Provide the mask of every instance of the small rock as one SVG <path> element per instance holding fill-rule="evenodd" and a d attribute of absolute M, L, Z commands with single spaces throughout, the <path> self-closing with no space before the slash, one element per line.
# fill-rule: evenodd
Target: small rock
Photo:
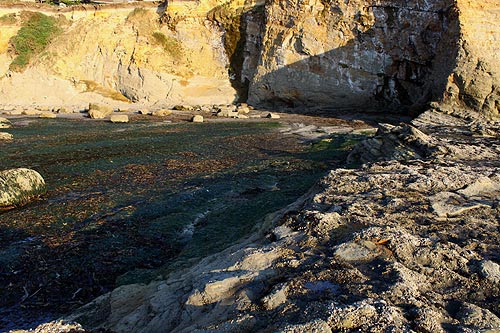
<path fill-rule="evenodd" d="M 267 114 L 266 118 L 275 119 L 280 119 L 280 116 L 276 114 L 272 113 L 268 113 L 268 116 Z"/>
<path fill-rule="evenodd" d="M 71 111 L 64 107 L 59 107 L 61 108 L 57 108 L 55 111 L 56 113 L 63 114 L 71 113 Z"/>
<path fill-rule="evenodd" d="M 49 112 L 42 112 L 39 116 L 39 118 L 53 119 L 57 117 L 55 113 Z"/>
<path fill-rule="evenodd" d="M 237 117 L 238 114 L 237 109 L 235 105 L 223 105 L 216 107 L 217 115 L 219 117 Z"/>
<path fill-rule="evenodd" d="M 499 284 L 500 282 L 500 265 L 492 261 L 488 260 L 485 260 L 480 262 L 479 267 L 479 271 L 480 275 L 489 280 L 495 283 Z"/>
<path fill-rule="evenodd" d="M 102 119 L 113 113 L 113 111 L 111 107 L 105 105 L 101 105 L 92 103 L 89 104 L 89 109 L 88 113 L 90 118 L 95 119 Z"/>
<path fill-rule="evenodd" d="M 0 132 L 0 141 L 9 141 L 13 140 L 13 135 L 9 133 L 4 132 Z"/>
<path fill-rule="evenodd" d="M 203 116 L 199 115 L 196 115 L 192 117 L 191 121 L 195 123 L 203 123 L 204 121 L 204 120 Z"/>
<path fill-rule="evenodd" d="M 192 106 L 184 105 L 177 105 L 173 107 L 173 110 L 182 111 L 192 111 L 194 108 Z"/>
<path fill-rule="evenodd" d="M 237 110 L 238 113 L 241 114 L 247 114 L 251 111 L 250 110 L 247 106 L 242 107 L 244 106 L 239 106 Z"/>
<path fill-rule="evenodd" d="M 152 113 L 147 109 L 141 109 L 143 110 L 139 110 L 138 113 L 142 115 L 148 115 Z"/>
<path fill-rule="evenodd" d="M 0 208 L 8 208 L 12 206 L 24 205 L 25 204 L 35 197 L 46 192 L 45 182 L 41 175 L 34 170 L 21 168 L 2 171 L 0 171 Z"/>
<path fill-rule="evenodd" d="M 239 114 L 235 117 L 238 119 L 248 119 L 250 118 L 246 115 L 242 114 Z"/>
<path fill-rule="evenodd" d="M 346 261 L 368 261 L 373 259 L 379 256 L 376 245 L 372 242 L 368 241 L 364 241 L 358 242 L 353 241 L 340 245 L 335 252 L 335 255 Z"/>
<path fill-rule="evenodd" d="M 29 110 L 24 110 L 20 113 L 23 115 L 33 116 L 34 115 L 40 115 L 42 112 L 38 110 L 32 109 L 27 109 Z"/>
<path fill-rule="evenodd" d="M 1 117 L 0 118 L 0 128 L 9 128 L 11 127 L 11 123 L 8 119 Z"/>
<path fill-rule="evenodd" d="M 115 123 L 127 123 L 129 122 L 129 118 L 128 115 L 112 115 L 110 118 L 110 122 Z"/>
<path fill-rule="evenodd" d="M 150 114 L 153 116 L 159 117 L 163 117 L 171 115 L 174 112 L 171 110 L 157 110 L 159 111 L 154 111 Z"/>
<path fill-rule="evenodd" d="M 211 105 L 203 105 L 199 107 L 199 109 L 202 113 L 203 112 L 207 113 L 212 112 L 213 108 Z"/>

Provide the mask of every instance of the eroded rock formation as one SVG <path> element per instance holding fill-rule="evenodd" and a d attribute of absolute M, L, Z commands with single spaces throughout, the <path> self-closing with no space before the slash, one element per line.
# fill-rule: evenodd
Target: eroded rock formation
<path fill-rule="evenodd" d="M 250 88 L 250 103 L 271 102 L 280 105 L 321 104 L 333 107 L 350 107 L 375 108 L 388 105 L 396 108 L 407 107 L 412 111 L 419 111 L 430 101 L 442 101 L 483 110 L 494 114 L 498 112 L 498 95 L 497 88 L 500 76 L 495 69 L 499 59 L 495 41 L 500 37 L 500 30 L 495 23 L 498 19 L 498 4 L 493 0 L 483 2 L 442 0 L 438 1 L 395 1 L 385 0 L 369 1 L 365 0 L 345 1 L 308 0 L 304 1 L 271 1 L 266 8 L 267 21 L 260 61 Z"/>

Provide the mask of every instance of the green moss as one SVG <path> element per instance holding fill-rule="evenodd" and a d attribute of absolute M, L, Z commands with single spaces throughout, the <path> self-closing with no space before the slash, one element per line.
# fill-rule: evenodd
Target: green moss
<path fill-rule="evenodd" d="M 156 44 L 161 46 L 169 55 L 175 59 L 178 59 L 182 57 L 183 51 L 182 46 L 178 40 L 172 37 L 167 36 L 164 34 L 160 32 L 153 32 L 152 34 L 153 42 Z"/>
<path fill-rule="evenodd" d="M 0 17 L 0 25 L 11 25 L 16 23 L 17 21 L 16 15 L 12 13 L 13 14 L 8 14 L 1 16 Z"/>
<path fill-rule="evenodd" d="M 10 69 L 16 71 L 21 71 L 26 68 L 29 63 L 35 56 L 39 55 L 60 32 L 61 30 L 55 18 L 39 13 L 33 13 L 23 24 L 22 28 L 18 31 L 17 35 L 11 38 L 10 43 L 13 47 L 17 55 L 17 56 L 10 65 Z"/>

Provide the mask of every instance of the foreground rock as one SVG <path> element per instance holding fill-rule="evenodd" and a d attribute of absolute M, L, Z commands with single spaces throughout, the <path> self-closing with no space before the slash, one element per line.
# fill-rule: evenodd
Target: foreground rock
<path fill-rule="evenodd" d="M 312 332 L 358 331 L 369 332 L 473 332 L 500 329 L 499 243 L 498 222 L 500 218 L 500 145 L 495 138 L 471 134 L 463 120 L 434 113 L 420 117 L 421 129 L 402 126 L 397 131 L 403 133 L 401 144 L 412 147 L 412 141 L 403 140 L 413 135 L 447 149 L 442 155 L 431 156 L 426 160 L 408 159 L 400 161 L 383 161 L 365 165 L 359 169 L 340 169 L 332 171 L 310 192 L 263 224 L 262 232 L 218 254 L 208 257 L 191 268 L 172 273 L 167 279 L 144 285 L 123 286 L 95 300 L 66 319 L 78 322 L 90 329 L 109 329 L 116 332 L 242 332 Z M 456 122 L 455 130 L 461 130 L 461 135 L 456 137 L 444 126 L 428 121 L 434 117 Z M 385 136 L 394 136 L 395 128 L 389 128 Z"/>
<path fill-rule="evenodd" d="M 13 140 L 13 135 L 9 133 L 4 132 L 0 132 L 0 141 L 9 141 Z"/>
<path fill-rule="evenodd" d="M 1 117 L 0 118 L 0 129 L 5 128 L 3 129 L 8 128 L 12 127 L 11 126 L 11 124 L 9 120 L 5 118 Z"/>
<path fill-rule="evenodd" d="M 41 175 L 37 172 L 30 169 L 21 168 L 17 169 L 13 169 L 4 171 L 0 171 L 0 210 L 23 205 L 42 194 L 46 192 L 45 182 Z"/>

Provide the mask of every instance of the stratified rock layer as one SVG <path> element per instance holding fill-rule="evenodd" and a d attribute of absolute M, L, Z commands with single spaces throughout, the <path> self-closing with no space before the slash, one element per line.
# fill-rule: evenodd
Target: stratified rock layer
<path fill-rule="evenodd" d="M 24 205 L 34 198 L 42 194 L 46 191 L 45 183 L 41 175 L 37 172 L 30 169 L 20 168 L 18 169 L 13 169 L 4 171 L 0 171 L 0 209 L 6 209 L 15 206 Z"/>
<path fill-rule="evenodd" d="M 498 1 L 492 0 L 479 2 L 466 0 L 410 1 L 376 0 L 332 1 L 313 0 L 284 2 L 271 0 L 266 8 L 266 27 L 259 64 L 250 87 L 249 99 L 251 103 L 269 103 L 290 105 L 311 104 L 321 104 L 333 107 L 351 107 L 374 108 L 386 105 L 395 107 L 406 106 L 417 112 L 429 101 L 445 101 L 452 104 L 460 104 L 494 114 L 498 113 L 498 90 L 500 75 L 497 70 L 499 61 L 496 42 L 500 37 L 500 29 L 498 25 Z"/>

